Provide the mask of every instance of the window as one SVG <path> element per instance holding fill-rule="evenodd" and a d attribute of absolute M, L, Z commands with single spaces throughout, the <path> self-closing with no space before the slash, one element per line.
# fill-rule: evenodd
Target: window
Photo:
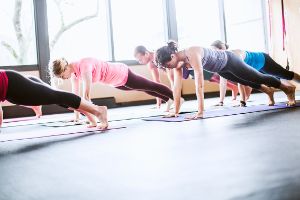
<path fill-rule="evenodd" d="M 263 16 L 262 1 L 260 0 L 245 0 L 241 1 L 233 0 L 224 0 L 225 12 L 226 21 L 227 41 L 231 49 L 235 48 L 247 50 L 258 51 L 266 51 L 265 42 L 265 33 Z"/>
<path fill-rule="evenodd" d="M 115 60 L 134 60 L 133 54 L 134 48 L 138 45 L 142 45 L 146 46 L 150 50 L 154 50 L 165 44 L 164 24 L 163 11 L 163 4 L 162 0 L 140 1 L 142 0 L 111 0 L 112 13 L 113 35 L 114 44 Z"/>
<path fill-rule="evenodd" d="M 59 57 L 64 57 L 71 60 L 77 60 L 86 57 L 95 57 L 104 60 L 109 60 L 109 50 L 108 46 L 109 42 L 108 37 L 106 13 L 106 0 L 91 0 L 87 1 L 77 0 L 67 0 L 69 1 L 61 0 L 47 0 L 49 43 L 51 61 L 52 60 Z"/>
<path fill-rule="evenodd" d="M 15 1 L 0 1 L 0 25 L 1 29 L 0 36 L 0 66 L 7 66 L 30 65 L 37 65 L 36 41 L 35 30 L 34 15 L 33 0 L 17 0 Z"/>
<path fill-rule="evenodd" d="M 197 45 L 205 47 L 209 47 L 212 42 L 216 40 L 221 38 L 220 23 L 219 9 L 218 4 L 218 0 L 209 0 L 211 1 L 203 0 L 197 0 L 199 1 L 191 0 L 175 0 L 178 38 L 179 47 L 183 47 Z"/>

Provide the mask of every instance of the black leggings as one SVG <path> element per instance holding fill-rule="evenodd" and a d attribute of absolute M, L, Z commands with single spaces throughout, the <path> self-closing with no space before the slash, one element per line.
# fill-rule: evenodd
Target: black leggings
<path fill-rule="evenodd" d="M 269 74 L 275 76 L 279 78 L 288 80 L 292 80 L 294 76 L 294 72 L 289 71 L 284 68 L 273 60 L 269 55 L 264 53 L 265 59 L 265 63 L 262 69 L 258 71 L 265 73 L 265 74 Z"/>
<path fill-rule="evenodd" d="M 166 102 L 170 99 L 174 100 L 173 99 L 173 94 L 171 90 L 166 86 L 162 84 L 154 82 L 142 76 L 136 74 L 129 70 L 128 75 L 128 79 L 125 85 L 123 86 L 115 87 L 122 90 L 135 90 L 142 91 L 152 96 L 158 97 L 159 98 Z"/>
<path fill-rule="evenodd" d="M 38 83 L 48 85 L 40 79 L 34 76 L 26 76 L 27 78 L 33 81 Z"/>
<path fill-rule="evenodd" d="M 231 52 L 226 51 L 226 52 L 228 59 L 227 63 L 224 68 L 219 71 L 218 74 L 226 79 L 257 89 L 260 89 L 262 84 L 266 85 L 270 87 L 279 88 L 281 84 L 280 80 L 273 76 L 264 74 L 256 70 L 248 65 L 244 62 L 238 57 Z"/>
<path fill-rule="evenodd" d="M 80 97 L 72 93 L 52 89 L 50 86 L 43 82 L 39 79 L 33 77 L 27 78 L 17 72 L 13 71 L 6 71 L 8 79 L 8 87 L 7 91 L 6 100 L 12 103 L 20 105 L 31 106 L 45 105 L 56 104 L 60 105 L 64 107 L 70 107 L 76 109 L 78 109 L 80 105 L 81 99 Z"/>

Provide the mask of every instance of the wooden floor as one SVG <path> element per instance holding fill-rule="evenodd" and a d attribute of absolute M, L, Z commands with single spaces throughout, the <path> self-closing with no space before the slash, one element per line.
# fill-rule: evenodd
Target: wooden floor
<path fill-rule="evenodd" d="M 99 200 L 136 200 L 178 200 L 213 200 L 234 199 L 287 200 L 300 199 L 300 108 L 269 111 L 183 122 L 146 122 L 139 118 L 143 116 L 149 116 L 162 113 L 148 105 L 113 109 L 109 111 L 112 127 L 127 127 L 98 134 L 82 134 L 0 143 L 0 200 Z M 28 134 L 33 131 L 42 133 L 54 129 L 37 123 L 29 125 L 29 121 L 0 129 L 2 134 Z M 253 94 L 251 104 L 259 104 L 268 101 L 263 94 Z M 64 115 L 46 116 L 47 120 L 70 119 L 72 115 Z M 191 111 L 196 109 L 196 101 L 189 101 L 184 104 L 184 109 Z M 210 109 L 217 99 L 206 99 L 206 109 Z M 282 101 L 284 96 L 280 93 L 276 93 L 276 99 Z M 75 127 L 63 127 L 65 131 Z M 229 98 L 226 103 L 231 104 Z"/>

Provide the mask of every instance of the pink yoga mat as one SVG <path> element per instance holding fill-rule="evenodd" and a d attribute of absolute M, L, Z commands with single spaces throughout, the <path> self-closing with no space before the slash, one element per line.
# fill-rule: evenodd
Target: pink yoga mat
<path fill-rule="evenodd" d="M 101 130 L 97 128 L 76 127 L 62 128 L 57 128 L 49 130 L 42 130 L 44 129 L 38 130 L 34 130 L 29 132 L 11 133 L 0 133 L 0 142 L 9 142 L 13 141 L 26 140 L 42 138 L 71 135 L 76 134 L 94 134 L 106 132 L 112 130 L 127 128 L 123 126 L 117 127 L 112 126 L 105 130 Z"/>

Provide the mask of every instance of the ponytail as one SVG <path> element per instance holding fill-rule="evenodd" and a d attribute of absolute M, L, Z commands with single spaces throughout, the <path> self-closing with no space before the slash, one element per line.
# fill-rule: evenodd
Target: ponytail
<path fill-rule="evenodd" d="M 178 51 L 178 46 L 176 42 L 174 41 L 169 41 L 167 44 L 167 45 L 173 53 L 177 53 Z"/>

